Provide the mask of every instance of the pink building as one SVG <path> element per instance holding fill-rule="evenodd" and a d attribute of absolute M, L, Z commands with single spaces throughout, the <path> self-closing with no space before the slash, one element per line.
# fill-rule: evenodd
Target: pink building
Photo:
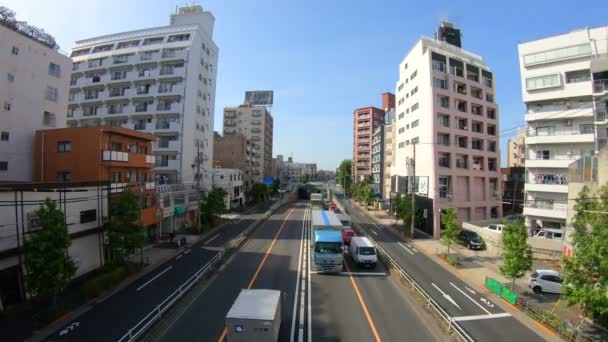
<path fill-rule="evenodd" d="M 371 176 L 371 158 L 372 132 L 384 122 L 384 110 L 374 107 L 366 107 L 357 109 L 354 111 L 354 136 L 353 159 L 353 176 L 355 181 L 362 181 L 367 177 Z"/>

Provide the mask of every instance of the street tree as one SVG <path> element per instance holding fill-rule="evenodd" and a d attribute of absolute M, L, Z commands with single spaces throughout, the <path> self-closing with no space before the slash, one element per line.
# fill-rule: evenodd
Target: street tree
<path fill-rule="evenodd" d="M 71 241 L 64 219 L 64 215 L 55 202 L 47 198 L 44 203 L 35 213 L 40 222 L 41 229 L 33 232 L 25 239 L 23 248 L 27 285 L 34 295 L 41 298 L 52 298 L 55 306 L 57 296 L 67 285 L 76 272 L 76 267 L 68 252 Z"/>
<path fill-rule="evenodd" d="M 584 314 L 603 326 L 608 326 L 608 214 L 608 185 L 603 185 L 593 197 L 588 187 L 584 187 L 579 194 L 574 207 L 575 213 L 572 221 L 573 233 L 571 238 L 574 249 L 574 255 L 570 257 L 564 257 L 562 274 L 564 283 L 564 295 L 569 305 L 579 304 Z"/>
<path fill-rule="evenodd" d="M 200 205 L 201 220 L 208 224 L 212 224 L 216 222 L 219 216 L 225 209 L 225 197 L 227 194 L 225 190 L 221 188 L 214 188 L 205 196 L 201 200 Z"/>
<path fill-rule="evenodd" d="M 447 255 L 449 258 L 450 250 L 450 246 L 457 241 L 458 237 L 460 233 L 461 229 L 457 221 L 457 214 L 455 208 L 449 208 L 441 210 L 441 223 L 443 227 L 441 231 L 441 238 L 443 242 L 447 247 Z"/>
<path fill-rule="evenodd" d="M 141 219 L 141 209 L 139 197 L 128 188 L 115 198 L 112 198 L 110 209 L 110 219 L 107 227 L 108 247 L 110 262 L 117 264 L 125 263 L 127 257 L 142 247 L 145 237 L 143 226 Z"/>
<path fill-rule="evenodd" d="M 344 191 L 348 194 L 352 194 L 352 160 L 343 160 L 340 165 L 336 171 L 336 183 L 340 185 Z"/>
<path fill-rule="evenodd" d="M 274 179 L 273 181 L 272 188 L 272 192 L 275 193 L 278 191 L 279 191 L 280 187 L 280 183 L 279 179 Z"/>
<path fill-rule="evenodd" d="M 532 267 L 532 252 L 529 246 L 527 245 L 528 231 L 523 221 L 519 220 L 515 220 L 506 224 L 502 233 L 502 265 L 499 267 L 502 274 L 507 278 L 512 280 L 511 290 L 514 292 L 515 280 L 524 276 Z"/>
<path fill-rule="evenodd" d="M 409 195 L 401 196 L 397 195 L 393 200 L 393 205 L 395 213 L 397 219 L 402 220 L 405 226 L 408 227 L 410 226 L 412 217 L 412 211 L 411 198 Z"/>

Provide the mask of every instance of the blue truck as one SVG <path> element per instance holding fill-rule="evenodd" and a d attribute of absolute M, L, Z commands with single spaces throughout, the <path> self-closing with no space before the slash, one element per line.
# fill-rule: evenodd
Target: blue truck
<path fill-rule="evenodd" d="M 313 269 L 318 272 L 337 273 L 341 272 L 343 267 L 343 251 L 342 224 L 334 212 L 322 210 L 312 210 L 313 245 L 312 262 Z"/>

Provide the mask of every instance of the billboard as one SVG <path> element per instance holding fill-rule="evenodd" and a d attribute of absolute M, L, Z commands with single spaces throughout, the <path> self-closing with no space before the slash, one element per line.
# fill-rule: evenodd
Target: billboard
<path fill-rule="evenodd" d="M 273 103 L 273 91 L 245 91 L 245 99 L 244 103 L 253 106 L 271 106 Z"/>
<path fill-rule="evenodd" d="M 265 176 L 263 180 L 263 184 L 266 185 L 273 185 L 274 181 L 274 177 L 270 176 Z"/>

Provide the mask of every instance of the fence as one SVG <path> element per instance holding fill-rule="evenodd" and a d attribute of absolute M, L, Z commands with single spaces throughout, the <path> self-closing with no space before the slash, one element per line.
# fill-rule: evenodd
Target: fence
<path fill-rule="evenodd" d="M 485 279 L 485 286 L 492 292 L 496 294 L 504 299 L 508 302 L 514 305 L 517 303 L 518 296 L 501 283 L 493 278 L 487 277 Z"/>

